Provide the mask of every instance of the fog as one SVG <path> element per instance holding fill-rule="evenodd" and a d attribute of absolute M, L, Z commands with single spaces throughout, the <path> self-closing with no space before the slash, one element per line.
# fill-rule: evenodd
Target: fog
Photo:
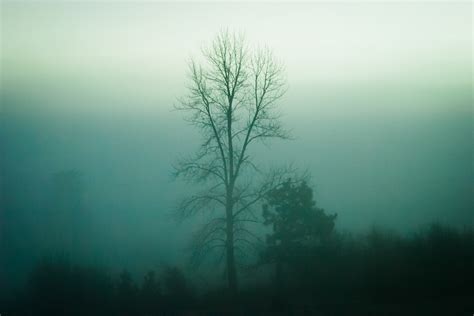
<path fill-rule="evenodd" d="M 376 226 L 404 233 L 414 232 L 434 222 L 460 228 L 473 226 L 472 16 L 470 3 L 369 3 L 242 4 L 63 2 L 23 2 L 3 1 L 1 5 L 0 246 L 0 282 L 12 285 L 24 280 L 33 263 L 53 248 L 56 225 L 62 225 L 65 232 L 76 228 L 79 240 L 72 249 L 63 249 L 79 261 L 108 266 L 117 270 L 126 268 L 135 273 L 165 264 L 185 264 L 188 256 L 186 248 L 198 218 L 179 224 L 172 219 L 173 210 L 180 198 L 192 191 L 189 186 L 172 177 L 172 166 L 179 157 L 192 153 L 199 144 L 200 138 L 196 129 L 183 120 L 183 113 L 173 109 L 185 92 L 189 57 L 199 58 L 201 49 L 222 29 L 243 32 L 251 44 L 268 46 L 286 67 L 288 91 L 279 103 L 283 123 L 291 132 L 293 139 L 254 146 L 250 154 L 265 165 L 292 164 L 301 170 L 308 169 L 318 204 L 331 213 L 337 213 L 336 230 L 358 233 Z M 80 183 L 80 215 L 72 222 L 80 228 L 68 227 L 59 219 L 57 224 L 51 224 L 48 213 L 57 201 L 53 175 L 72 171 Z"/>

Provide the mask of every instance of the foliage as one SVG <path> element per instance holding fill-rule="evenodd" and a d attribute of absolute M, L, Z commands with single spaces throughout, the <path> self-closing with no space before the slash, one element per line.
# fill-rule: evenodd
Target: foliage
<path fill-rule="evenodd" d="M 279 270 L 282 263 L 288 263 L 297 262 L 303 260 L 302 256 L 310 254 L 310 250 L 326 241 L 332 233 L 335 223 L 336 215 L 327 215 L 324 209 L 317 207 L 316 203 L 313 196 L 313 190 L 309 187 L 305 181 L 297 182 L 287 179 L 283 184 L 269 191 L 266 196 L 266 204 L 263 205 L 263 212 L 264 224 L 271 226 L 271 232 L 267 237 L 267 247 L 262 254 L 262 258 L 264 262 L 276 262 Z"/>

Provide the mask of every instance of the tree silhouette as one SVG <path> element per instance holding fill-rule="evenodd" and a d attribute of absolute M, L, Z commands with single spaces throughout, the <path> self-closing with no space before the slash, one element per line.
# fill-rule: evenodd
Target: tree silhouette
<path fill-rule="evenodd" d="M 54 257 L 46 257 L 39 261 L 30 273 L 28 280 L 28 292 L 27 306 L 25 312 L 18 314 L 53 315 L 103 315 L 111 313 L 111 304 L 113 297 L 113 283 L 107 272 L 97 267 L 87 267 L 74 265 L 70 263 L 68 258 L 64 256 L 58 256 Z"/>
<path fill-rule="evenodd" d="M 194 60 L 190 61 L 188 94 L 181 100 L 177 108 L 186 112 L 188 121 L 198 128 L 204 139 L 196 154 L 175 164 L 175 173 L 189 181 L 207 185 L 203 190 L 182 201 L 179 207 L 179 215 L 184 218 L 206 210 L 211 212 L 211 219 L 195 234 L 195 257 L 199 258 L 216 249 L 220 249 L 225 257 L 227 281 L 231 293 L 237 292 L 236 251 L 243 251 L 253 234 L 245 227 L 245 223 L 255 220 L 254 208 L 270 188 L 280 179 L 284 170 L 273 171 L 263 178 L 263 171 L 257 167 L 253 158 L 249 151 L 254 143 L 275 138 L 284 139 L 288 138 L 288 134 L 282 127 L 276 107 L 277 101 L 285 94 L 286 84 L 282 65 L 278 63 L 268 49 L 250 50 L 242 36 L 223 31 L 219 34 L 208 48 L 203 49 L 204 63 L 199 63 Z M 215 209 L 222 210 L 216 215 Z"/>
<path fill-rule="evenodd" d="M 120 274 L 118 285 L 117 283 L 117 293 L 118 311 L 120 315 L 136 315 L 138 312 L 137 307 L 138 309 L 137 303 L 138 291 L 129 272 L 125 270 Z"/>
<path fill-rule="evenodd" d="M 312 247 L 322 243 L 333 231 L 336 215 L 327 215 L 323 209 L 316 206 L 313 196 L 313 191 L 304 180 L 297 183 L 289 179 L 280 186 L 274 188 L 267 193 L 266 198 L 266 204 L 263 205 L 263 210 L 264 224 L 273 226 L 271 234 L 267 235 L 267 247 L 262 256 L 265 262 L 272 262 L 276 264 L 276 270 L 275 274 L 277 283 L 281 283 L 283 263 L 289 263 L 294 259 L 301 260 L 303 254 Z"/>
<path fill-rule="evenodd" d="M 140 291 L 141 305 L 143 311 L 145 315 L 154 315 L 158 314 L 160 308 L 162 303 L 162 296 L 160 284 L 156 279 L 154 271 L 149 271 L 144 277 L 143 283 Z"/>
<path fill-rule="evenodd" d="M 193 295 L 192 290 L 187 281 L 184 274 L 178 267 L 171 266 L 165 268 L 162 278 L 163 283 L 164 297 L 166 301 L 166 306 L 165 306 L 167 310 L 182 310 L 188 308 L 193 302 Z"/>
<path fill-rule="evenodd" d="M 470 228 L 462 229 L 435 224 L 425 228 L 414 234 L 402 235 L 384 228 L 376 227 L 363 234 L 356 234 L 331 232 L 335 215 L 327 215 L 314 204 L 311 189 L 301 182 L 288 181 L 268 194 L 265 218 L 274 229 L 269 237 L 267 253 L 273 264 L 278 259 L 285 268 L 283 276 L 288 277 L 277 289 L 273 283 L 265 280 L 275 266 L 265 265 L 251 272 L 254 279 L 261 279 L 263 283 L 244 287 L 239 294 L 239 306 L 236 312 L 233 298 L 220 287 L 200 284 L 201 295 L 196 295 L 182 271 L 174 266 L 165 268 L 159 279 L 152 273 L 147 273 L 139 290 L 128 272 L 112 278 L 110 273 L 102 267 L 86 266 L 74 264 L 64 255 L 46 257 L 36 262 L 29 274 L 25 289 L 13 290 L 11 298 L 0 296 L 1 309 L 8 315 L 181 315 L 189 314 L 212 315 L 230 315 L 234 314 L 251 315 L 313 314 L 344 315 L 351 313 L 356 315 L 383 314 L 387 311 L 391 314 L 463 315 L 473 310 L 474 280 L 474 231 Z M 412 309 L 421 303 L 421 309 Z M 161 296 L 159 285 L 163 285 Z M 322 225 L 311 225 L 316 222 Z"/>

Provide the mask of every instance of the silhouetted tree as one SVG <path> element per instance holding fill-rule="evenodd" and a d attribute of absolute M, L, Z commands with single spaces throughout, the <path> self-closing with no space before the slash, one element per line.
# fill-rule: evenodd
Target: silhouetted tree
<path fill-rule="evenodd" d="M 91 267 L 89 268 L 72 265 L 65 257 L 58 257 L 54 258 L 46 258 L 42 260 L 37 264 L 29 275 L 28 292 L 28 305 L 31 309 L 31 314 L 38 315 L 99 315 L 110 314 L 113 289 L 112 282 L 107 273 L 100 269 Z"/>
<path fill-rule="evenodd" d="M 317 213 L 309 188 L 295 181 L 269 193 L 273 202 L 268 204 L 266 218 L 276 225 L 283 218 L 284 228 L 279 236 L 269 237 L 274 248 L 267 251 L 272 260 L 280 259 L 292 275 L 276 294 L 274 285 L 263 280 L 245 288 L 238 294 L 239 314 L 246 315 L 330 314 L 335 315 L 402 314 L 415 315 L 463 315 L 473 310 L 474 282 L 474 232 L 471 227 L 463 230 L 437 224 L 426 228 L 413 235 L 402 235 L 375 227 L 365 234 L 329 233 L 333 215 L 321 216 L 327 220 L 327 233 L 320 233 L 297 219 L 306 218 L 310 224 L 314 218 L 306 213 Z M 39 261 L 29 275 L 28 287 L 10 298 L 0 298 L 2 314 L 13 315 L 184 315 L 196 313 L 203 315 L 228 315 L 235 311 L 235 299 L 220 288 L 203 287 L 207 293 L 197 298 L 181 270 L 175 267 L 167 267 L 159 279 L 164 288 L 160 296 L 158 282 L 152 272 L 146 275 L 139 292 L 128 272 L 124 272 L 113 283 L 108 273 L 102 269 L 71 264 L 65 256 L 59 256 Z M 263 275 L 252 274 L 257 278 L 266 276 L 274 266 L 264 265 L 259 270 Z M 276 247 L 285 243 L 292 244 L 286 251 L 278 253 Z M 301 214 L 293 217 L 284 210 L 293 210 L 292 214 Z M 279 259 L 275 253 L 282 254 Z"/>
<path fill-rule="evenodd" d="M 118 285 L 117 283 L 117 295 L 118 311 L 119 315 L 138 315 L 137 297 L 138 291 L 136 285 L 135 285 L 129 272 L 125 270 L 120 274 Z"/>
<path fill-rule="evenodd" d="M 163 292 L 166 303 L 166 309 L 171 310 L 184 309 L 189 307 L 193 302 L 193 293 L 191 288 L 186 279 L 184 273 L 177 267 L 166 267 L 163 273 L 162 281 L 163 283 Z"/>
<path fill-rule="evenodd" d="M 180 100 L 180 105 L 176 107 L 188 113 L 188 121 L 198 128 L 203 136 L 203 141 L 196 155 L 181 161 L 175 166 L 176 175 L 191 181 L 210 184 L 203 191 L 183 200 L 179 208 L 181 217 L 187 217 L 204 210 L 210 211 L 219 208 L 223 211 L 207 223 L 196 235 L 196 256 L 199 257 L 214 249 L 224 250 L 228 285 L 233 294 L 237 289 L 237 277 L 235 251 L 244 247 L 237 245 L 248 243 L 252 235 L 243 225 L 255 218 L 252 210 L 276 180 L 279 172 L 274 172 L 260 183 L 253 177 L 262 175 L 261 170 L 257 168 L 249 151 L 251 146 L 255 143 L 275 138 L 284 139 L 288 138 L 288 134 L 282 127 L 276 107 L 278 101 L 285 93 L 286 85 L 282 66 L 274 58 L 271 52 L 267 49 L 250 50 L 242 37 L 228 32 L 221 32 L 209 47 L 203 50 L 204 62 L 199 63 L 192 59 L 189 66 L 190 83 L 188 87 L 188 95 Z"/>
<path fill-rule="evenodd" d="M 267 246 L 266 250 L 263 254 L 264 261 L 276 263 L 276 279 L 279 284 L 281 281 L 283 264 L 295 259 L 299 261 L 308 250 L 324 241 L 333 231 L 336 215 L 329 215 L 325 213 L 324 209 L 317 207 L 316 203 L 313 197 L 313 191 L 304 180 L 295 184 L 290 178 L 280 186 L 272 189 L 266 195 L 266 202 L 263 206 L 264 225 L 272 225 L 272 231 L 267 237 Z"/>
<path fill-rule="evenodd" d="M 149 271 L 145 276 L 143 282 L 140 292 L 141 303 L 142 309 L 145 315 L 157 315 L 160 309 L 162 302 L 162 296 L 160 284 L 156 279 L 154 271 Z"/>
<path fill-rule="evenodd" d="M 31 300 L 30 303 L 32 310 L 40 315 L 62 315 L 67 313 L 74 308 L 73 300 L 74 298 L 73 292 L 74 288 L 71 265 L 67 259 L 63 257 L 54 259 L 50 258 L 45 258 L 34 268 L 29 277 L 29 292 Z"/>

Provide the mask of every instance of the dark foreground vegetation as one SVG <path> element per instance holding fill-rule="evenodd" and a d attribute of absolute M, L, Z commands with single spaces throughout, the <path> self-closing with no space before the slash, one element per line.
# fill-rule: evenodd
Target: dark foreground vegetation
<path fill-rule="evenodd" d="M 438 225 L 434 225 L 416 234 L 404 236 L 375 229 L 362 236 L 334 233 L 324 244 L 296 249 L 289 255 L 279 269 L 275 269 L 275 264 L 262 263 L 245 270 L 245 278 L 263 280 L 251 286 L 242 285 L 237 298 L 231 298 L 223 288 L 206 288 L 175 267 L 167 267 L 159 271 L 146 273 L 142 280 L 137 280 L 125 271 L 116 275 L 102 268 L 78 266 L 59 258 L 41 260 L 33 269 L 23 290 L 0 302 L 2 315 L 226 315 L 230 314 L 247 315 L 472 315 L 474 307 L 474 234 L 472 230 L 456 230 Z"/>

